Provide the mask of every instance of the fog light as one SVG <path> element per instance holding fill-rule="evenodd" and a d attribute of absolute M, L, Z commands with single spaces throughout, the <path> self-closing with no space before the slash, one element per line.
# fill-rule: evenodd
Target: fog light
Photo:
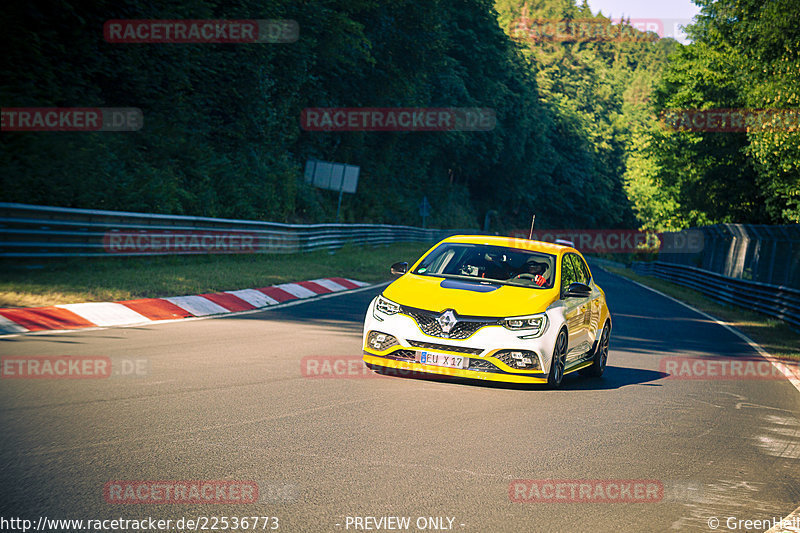
<path fill-rule="evenodd" d="M 494 354 L 493 357 L 501 361 L 513 369 L 528 370 L 539 370 L 540 368 L 538 356 L 534 352 L 523 350 L 503 350 Z"/>
<path fill-rule="evenodd" d="M 370 331 L 367 340 L 367 344 L 373 349 L 377 351 L 384 351 L 391 347 L 399 344 L 397 340 L 394 336 L 380 332 L 374 331 Z"/>

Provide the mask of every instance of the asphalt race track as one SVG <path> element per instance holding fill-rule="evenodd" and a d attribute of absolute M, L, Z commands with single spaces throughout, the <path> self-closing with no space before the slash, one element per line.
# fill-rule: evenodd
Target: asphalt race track
<path fill-rule="evenodd" d="M 138 365 L 139 375 L 113 375 L 106 379 L 60 380 L 5 379 L 0 382 L 0 427 L 3 431 L 0 504 L 2 517 L 87 519 L 276 516 L 283 532 L 359 531 L 347 517 L 411 516 L 412 532 L 417 520 L 466 532 L 537 531 L 709 531 L 709 518 L 759 519 L 786 516 L 800 505 L 800 393 L 786 380 L 694 380 L 666 378 L 659 371 L 660 358 L 708 356 L 753 357 L 752 349 L 724 328 L 671 301 L 595 268 L 597 282 L 605 289 L 614 321 L 608 367 L 602 380 L 568 376 L 562 390 L 478 385 L 362 373 L 358 363 L 351 375 L 322 378 L 305 377 L 309 359 L 360 357 L 360 336 L 364 310 L 378 288 L 261 312 L 222 318 L 0 339 L 1 356 L 110 356 L 116 364 Z M 104 500 L 103 486 L 113 480 L 250 480 L 259 483 L 260 502 L 245 504 L 113 504 Z M 655 480 L 663 486 L 661 501 L 630 503 L 547 502 L 515 503 L 510 499 L 509 484 L 516 480 Z"/>

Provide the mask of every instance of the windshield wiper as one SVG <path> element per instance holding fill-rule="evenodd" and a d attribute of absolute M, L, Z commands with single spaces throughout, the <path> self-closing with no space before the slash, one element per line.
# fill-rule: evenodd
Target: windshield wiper
<path fill-rule="evenodd" d="M 497 280 L 484 278 L 480 278 L 472 276 L 451 274 L 441 273 L 432 273 L 427 272 L 423 273 L 416 273 L 419 275 L 435 277 L 439 277 L 449 279 L 456 279 L 475 282 L 478 283 L 501 284 L 503 283 Z"/>
<path fill-rule="evenodd" d="M 479 278 L 471 276 L 460 275 L 440 273 L 430 273 L 426 272 L 421 274 L 417 273 L 419 275 L 435 277 L 440 277 L 448 279 L 455 279 L 475 282 L 481 284 L 504 285 L 528 288 L 543 289 L 543 287 L 511 281 L 506 281 L 487 278 Z"/>
<path fill-rule="evenodd" d="M 436 274 L 437 276 L 448 277 L 459 279 L 462 279 L 499 285 L 504 285 L 527 288 L 538 289 L 544 289 L 547 288 L 533 284 L 528 284 L 513 280 L 500 280 L 488 278 L 477 278 L 469 276 L 446 274 Z"/>

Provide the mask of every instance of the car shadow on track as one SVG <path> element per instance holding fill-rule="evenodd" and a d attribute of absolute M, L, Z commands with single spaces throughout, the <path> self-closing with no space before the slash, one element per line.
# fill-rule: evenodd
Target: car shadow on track
<path fill-rule="evenodd" d="M 665 377 L 664 373 L 656 371 L 612 366 L 607 366 L 604 375 L 600 378 L 592 378 L 580 376 L 576 373 L 566 375 L 559 390 L 565 391 L 576 390 L 610 390 L 632 385 L 661 386 L 655 381 Z M 402 371 L 380 367 L 371 367 L 374 372 L 389 377 L 400 379 L 411 379 L 499 389 L 540 391 L 548 389 L 547 385 L 508 383 L 460 378 L 412 372 Z"/>
<path fill-rule="evenodd" d="M 380 291 L 376 289 L 352 294 L 343 294 L 339 297 L 322 299 L 314 299 L 295 301 L 290 306 L 273 309 L 267 307 L 255 313 L 238 315 L 229 318 L 239 320 L 246 320 L 292 322 L 300 324 L 334 326 L 344 330 L 353 331 L 357 330 L 360 334 L 363 329 L 364 319 L 370 302 Z"/>

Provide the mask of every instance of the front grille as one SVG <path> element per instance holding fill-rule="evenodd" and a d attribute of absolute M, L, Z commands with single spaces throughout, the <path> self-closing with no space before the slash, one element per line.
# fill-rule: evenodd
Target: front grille
<path fill-rule="evenodd" d="M 421 331 L 427 335 L 435 337 L 456 339 L 459 340 L 467 338 L 483 327 L 497 324 L 497 321 L 492 321 L 458 318 L 458 320 L 449 333 L 444 333 L 437 319 L 441 314 L 415 309 L 414 310 L 404 309 L 404 313 L 413 318 L 418 325 Z"/>
<path fill-rule="evenodd" d="M 488 361 L 482 359 L 470 358 L 468 370 L 478 371 L 485 372 L 493 372 L 497 373 L 504 372 L 495 365 L 489 361 Z"/>
<path fill-rule="evenodd" d="M 473 348 L 458 346 L 440 344 L 409 340 L 408 343 L 417 348 L 421 348 L 431 350 L 441 350 L 474 355 L 480 354 L 483 350 Z"/>

